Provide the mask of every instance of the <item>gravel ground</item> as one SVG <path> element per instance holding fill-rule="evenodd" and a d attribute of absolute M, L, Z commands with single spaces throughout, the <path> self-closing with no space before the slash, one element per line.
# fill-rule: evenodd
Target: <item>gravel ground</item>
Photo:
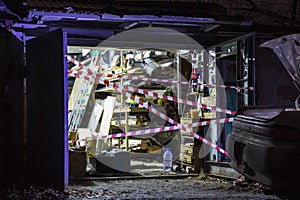
<path fill-rule="evenodd" d="M 125 180 L 103 181 L 93 181 L 85 182 L 85 186 L 81 185 L 79 186 L 74 184 L 69 189 L 69 194 L 68 199 L 143 199 L 221 199 L 275 199 L 281 199 L 274 194 L 267 195 L 263 193 L 261 185 L 257 184 L 244 183 L 240 185 L 233 185 L 234 182 L 205 176 L 206 177 L 192 177 L 181 179 L 143 179 Z"/>
<path fill-rule="evenodd" d="M 235 186 L 232 181 L 210 177 L 203 175 L 203 176 L 173 179 L 138 179 L 116 180 L 85 180 L 78 182 L 72 182 L 68 189 L 64 192 L 60 192 L 50 188 L 41 188 L 31 187 L 25 190 L 17 191 L 18 190 L 2 191 L 0 194 L 0 199 L 3 200 L 9 199 L 30 200 L 41 199 L 39 200 L 50 199 L 68 199 L 73 200 L 96 199 L 221 199 L 251 199 L 264 200 L 268 199 L 273 200 L 282 199 L 273 194 L 264 194 L 261 184 L 244 182 Z"/>
<path fill-rule="evenodd" d="M 175 173 L 169 170 L 166 171 L 162 170 L 162 164 L 153 162 L 140 162 L 136 161 L 132 163 L 132 172 L 131 176 L 104 173 L 103 175 L 85 177 L 81 179 L 71 179 L 69 188 L 63 192 L 58 191 L 51 188 L 44 188 L 32 186 L 26 189 L 20 190 L 0 190 L 0 200 L 12 199 L 23 200 L 32 200 L 59 199 L 63 200 L 68 199 L 73 200 L 96 199 L 221 199 L 249 199 L 266 200 L 289 199 L 287 198 L 280 198 L 270 191 L 261 185 L 256 183 L 252 183 L 245 181 L 234 185 L 232 180 L 217 178 L 199 173 L 202 175 L 196 174 Z"/>

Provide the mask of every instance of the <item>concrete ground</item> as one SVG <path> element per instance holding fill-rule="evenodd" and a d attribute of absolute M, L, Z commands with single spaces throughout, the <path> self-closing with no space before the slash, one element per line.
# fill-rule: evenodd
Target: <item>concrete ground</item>
<path fill-rule="evenodd" d="M 73 200 L 82 199 L 221 199 L 219 200 L 236 199 L 281 199 L 272 193 L 268 195 L 263 192 L 261 184 L 246 184 L 237 186 L 233 186 L 233 182 L 221 179 L 208 177 L 189 177 L 187 178 L 173 179 L 167 178 L 141 179 L 109 180 L 97 180 L 82 182 L 79 185 L 74 183 L 70 187 L 68 191 L 68 199 L 75 199 Z"/>
<path fill-rule="evenodd" d="M 154 160 L 131 160 L 131 174 L 115 174 L 111 176 L 96 176 L 73 180 L 68 191 L 68 199 L 144 199 L 275 199 L 280 199 L 279 197 L 272 193 L 268 195 L 264 193 L 264 188 L 261 184 L 244 182 L 239 184 L 234 184 L 234 180 L 213 177 L 202 174 L 201 175 L 193 173 L 189 174 L 182 172 L 180 173 L 169 170 L 166 171 L 162 169 L 162 163 Z"/>
<path fill-rule="evenodd" d="M 162 169 L 162 163 L 154 160 L 131 160 L 131 173 L 106 173 L 80 178 L 70 179 L 70 185 L 68 189 L 63 192 L 57 191 L 51 188 L 43 188 L 31 186 L 23 190 L 0 191 L 0 200 L 11 199 L 18 199 L 22 200 L 28 199 L 33 200 L 38 199 L 42 200 L 47 199 L 68 199 L 72 200 L 95 199 L 173 199 L 218 199 L 222 200 L 235 199 L 248 199 L 267 200 L 290 199 L 285 197 L 279 197 L 273 192 L 260 184 L 245 181 L 240 183 L 235 182 L 233 179 L 226 179 L 209 176 L 202 173 L 200 174 L 180 172 L 174 172 L 170 170 L 166 171 Z"/>

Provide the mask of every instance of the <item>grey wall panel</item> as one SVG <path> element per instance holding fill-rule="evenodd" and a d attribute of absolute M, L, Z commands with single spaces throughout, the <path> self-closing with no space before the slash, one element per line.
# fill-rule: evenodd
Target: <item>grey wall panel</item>
<path fill-rule="evenodd" d="M 27 162 L 28 179 L 40 185 L 49 186 L 53 186 L 62 189 L 67 185 L 68 167 L 67 136 L 67 101 L 66 97 L 67 93 L 67 69 L 65 63 L 66 46 L 64 45 L 65 35 L 61 30 L 56 30 L 40 37 L 27 41 L 27 66 L 28 70 L 27 77 L 27 140 L 28 147 Z"/>

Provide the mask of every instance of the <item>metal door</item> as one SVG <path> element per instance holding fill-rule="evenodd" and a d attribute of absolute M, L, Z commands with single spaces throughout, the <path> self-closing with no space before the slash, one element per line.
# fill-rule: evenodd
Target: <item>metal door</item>
<path fill-rule="evenodd" d="M 67 99 L 67 70 L 65 57 L 67 49 L 67 36 L 59 29 L 28 41 L 26 45 L 27 69 L 27 160 L 26 171 L 30 182 L 45 186 L 51 186 L 62 189 L 68 186 L 68 154 Z"/>
<path fill-rule="evenodd" d="M 0 105 L 1 109 L 0 114 L 0 136 L 2 143 L 0 146 L 0 157 L 1 161 L 0 170 L 0 187 L 11 187 L 13 183 L 19 185 L 23 178 L 23 166 L 22 162 L 23 156 L 23 127 L 24 123 L 23 110 L 23 79 L 24 75 L 23 66 L 23 43 L 15 37 L 7 30 L 1 27 L 0 28 L 0 63 L 1 61 L 0 70 Z"/>
<path fill-rule="evenodd" d="M 215 71 L 216 83 L 222 85 L 235 86 L 237 89 L 230 89 L 216 88 L 217 94 L 216 100 L 218 108 L 220 107 L 235 111 L 245 106 L 255 106 L 255 90 L 253 90 L 255 83 L 255 33 L 253 32 L 231 40 L 222 43 L 209 48 L 209 49 L 214 55 L 213 61 L 216 67 Z M 226 139 L 228 134 L 232 131 L 232 127 L 231 122 L 223 124 L 218 124 L 217 127 L 218 131 L 214 136 L 212 140 L 216 140 L 218 137 L 218 146 L 225 148 Z M 218 152 L 218 161 L 228 161 L 228 158 Z M 222 113 L 217 113 L 217 118 L 232 117 L 232 115 L 225 115 Z M 239 87 L 240 91 L 238 91 Z"/>

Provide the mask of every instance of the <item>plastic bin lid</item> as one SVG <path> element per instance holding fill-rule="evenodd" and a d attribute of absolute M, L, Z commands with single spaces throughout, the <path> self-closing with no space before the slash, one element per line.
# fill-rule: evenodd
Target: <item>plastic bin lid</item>
<path fill-rule="evenodd" d="M 300 93 L 300 34 L 292 34 L 290 35 L 282 36 L 282 37 L 267 41 L 267 42 L 263 43 L 260 47 L 266 47 L 272 49 L 280 60 L 291 77 L 295 85 L 299 92 Z M 296 100 L 296 108 L 298 109 L 300 108 L 300 104 L 299 100 L 300 98 L 300 94 L 297 99 Z"/>

